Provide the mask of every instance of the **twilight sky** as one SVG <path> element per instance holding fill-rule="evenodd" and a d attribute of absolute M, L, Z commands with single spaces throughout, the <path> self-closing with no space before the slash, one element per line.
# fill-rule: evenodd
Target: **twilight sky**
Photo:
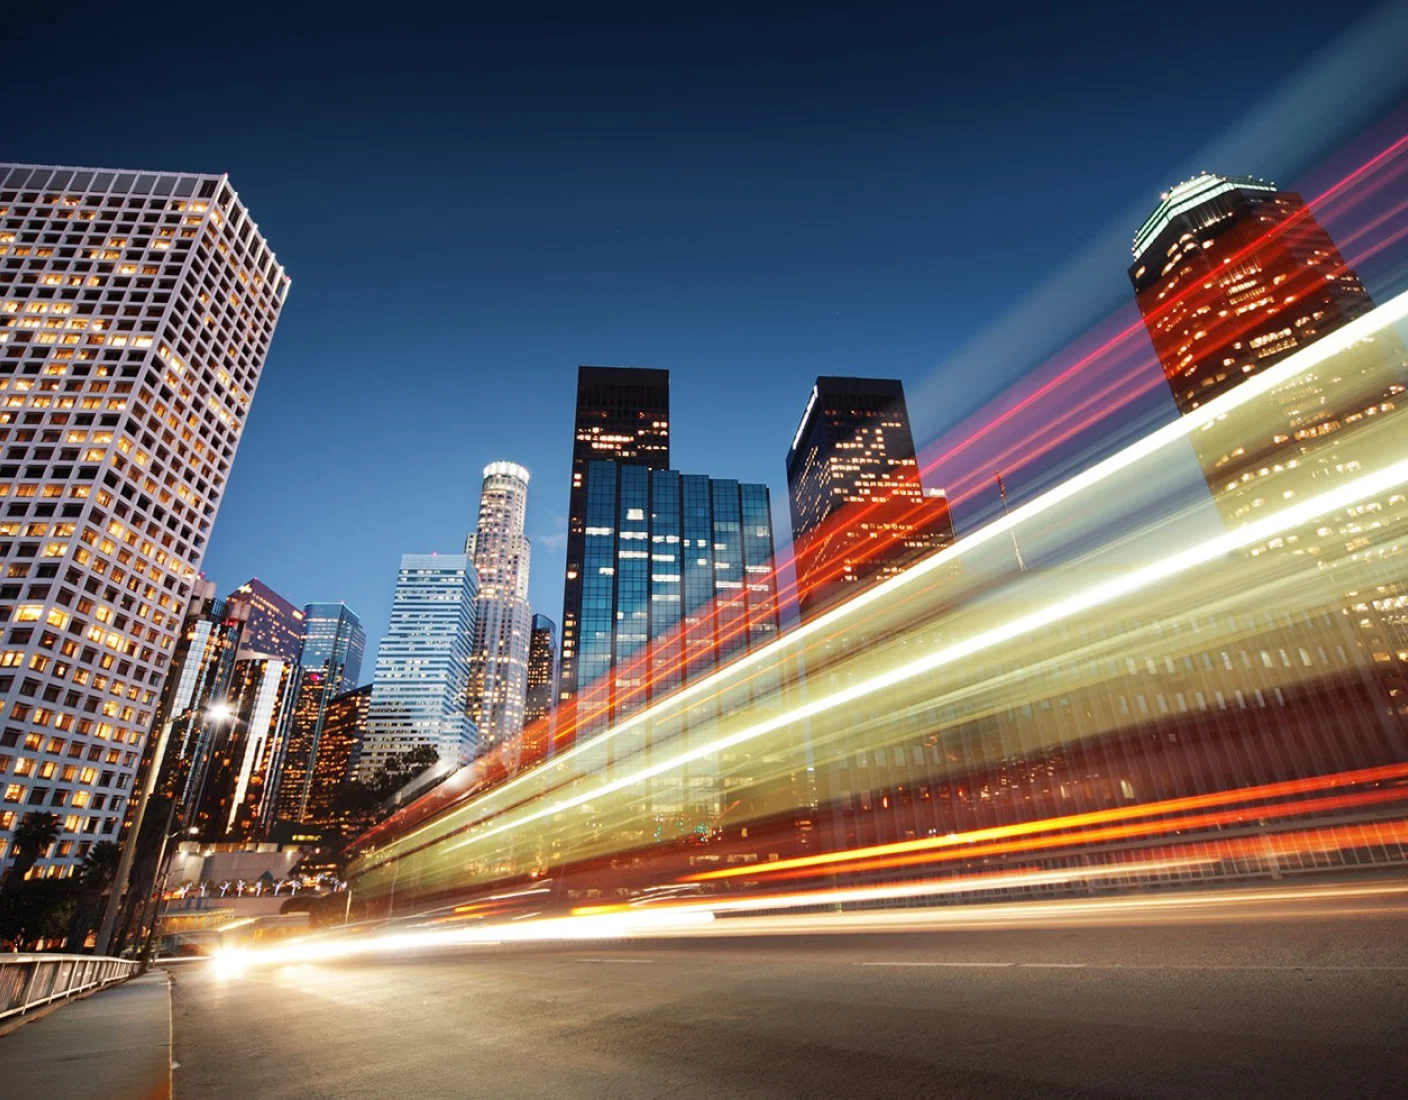
<path fill-rule="evenodd" d="M 1110 231 L 1182 175 L 1195 157 L 1368 9 L 1367 3 L 1168 6 L 1086 1 L 1077 5 L 717 4 L 414 6 L 69 4 L 9 14 L 6 83 L 29 107 L 0 130 L 0 160 L 228 173 L 293 281 L 204 566 L 224 592 L 254 574 L 297 602 L 346 599 L 368 627 L 368 676 L 402 551 L 458 551 L 473 521 L 482 466 L 506 458 L 529 467 L 534 609 L 559 620 L 575 371 L 579 363 L 657 366 L 672 371 L 672 456 L 681 470 L 769 483 L 781 503 L 786 449 L 815 374 L 893 375 L 924 395 L 915 434 L 926 439 L 970 414 L 1017 365 L 1015 355 L 979 366 L 998 318 L 1095 241 L 1091 317 L 1119 301 L 1133 225 Z M 1193 165 L 1263 175 L 1286 170 L 1282 162 Z"/>

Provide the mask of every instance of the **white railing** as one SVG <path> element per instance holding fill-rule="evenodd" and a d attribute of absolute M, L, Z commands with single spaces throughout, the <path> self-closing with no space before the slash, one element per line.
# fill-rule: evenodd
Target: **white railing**
<path fill-rule="evenodd" d="M 43 1005 L 124 980 L 138 972 L 139 961 L 106 957 L 55 954 L 0 954 L 0 1021 Z"/>

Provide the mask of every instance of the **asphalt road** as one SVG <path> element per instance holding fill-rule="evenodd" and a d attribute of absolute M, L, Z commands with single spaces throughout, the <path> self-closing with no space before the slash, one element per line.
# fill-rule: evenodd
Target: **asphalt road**
<path fill-rule="evenodd" d="M 462 948 L 415 957 L 258 969 L 222 979 L 210 968 L 186 967 L 174 973 L 173 1022 L 176 1097 L 227 1098 L 491 1097 L 495 1098 L 1052 1097 L 1402 1097 L 1408 1072 L 1408 902 L 1395 898 L 1221 908 L 1217 905 L 1082 915 L 1078 908 L 1059 921 L 843 935 L 760 936 Z"/>

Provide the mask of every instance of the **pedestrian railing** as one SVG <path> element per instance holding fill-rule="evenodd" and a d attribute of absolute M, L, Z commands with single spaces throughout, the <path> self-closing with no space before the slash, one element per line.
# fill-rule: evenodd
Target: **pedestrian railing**
<path fill-rule="evenodd" d="M 0 954 L 0 1021 L 43 1005 L 124 980 L 136 973 L 140 966 L 139 961 L 106 957 L 54 954 Z"/>

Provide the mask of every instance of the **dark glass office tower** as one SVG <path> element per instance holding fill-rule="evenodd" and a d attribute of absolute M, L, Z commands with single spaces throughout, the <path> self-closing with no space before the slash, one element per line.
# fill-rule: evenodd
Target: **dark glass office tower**
<path fill-rule="evenodd" d="M 346 784 L 359 755 L 366 735 L 372 685 L 366 685 L 342 693 L 330 699 L 327 705 L 304 821 L 322 831 L 349 835 L 350 819 L 338 809 L 338 795 Z"/>
<path fill-rule="evenodd" d="M 280 776 L 292 721 L 298 681 L 298 664 L 271 655 L 248 655 L 236 662 L 229 695 L 228 716 L 218 724 L 217 758 L 197 809 L 197 825 L 202 839 L 218 842 L 261 842 L 267 839 L 274 824 Z"/>
<path fill-rule="evenodd" d="M 198 806 L 215 761 L 228 711 L 228 700 L 242 624 L 228 616 L 225 602 L 214 597 L 215 588 L 212 582 L 199 580 L 187 610 L 157 711 L 152 735 L 147 740 L 138 774 L 139 790 L 153 765 L 158 768 L 154 798 L 170 807 L 171 828 L 186 829 L 196 824 Z M 149 828 L 157 817 L 164 823 L 165 813 L 148 810 L 146 821 Z"/>
<path fill-rule="evenodd" d="M 304 612 L 255 577 L 227 596 L 225 601 L 232 616 L 245 622 L 241 643 L 241 657 L 257 653 L 296 663 L 300 660 L 304 626 Z"/>
<path fill-rule="evenodd" d="M 546 717 L 553 707 L 556 695 L 556 624 L 545 615 L 534 614 L 532 620 L 527 677 L 527 689 L 525 709 L 525 728 Z"/>
<path fill-rule="evenodd" d="M 562 652 L 559 673 L 558 698 L 563 701 L 574 699 L 578 690 L 586 530 L 587 466 L 592 460 L 615 460 L 657 470 L 669 468 L 669 408 L 668 371 L 656 369 L 581 366 L 579 370 L 574 437 L 562 625 Z"/>
<path fill-rule="evenodd" d="M 941 491 L 923 489 L 901 382 L 894 380 L 844 377 L 818 377 L 787 456 L 787 472 L 800 612 L 804 620 L 952 543 L 954 535 L 947 501 Z"/>
<path fill-rule="evenodd" d="M 575 719 L 578 735 L 595 730 L 774 636 L 779 626 L 768 487 L 607 461 L 593 461 L 587 465 L 579 680 L 581 685 Z"/>
<path fill-rule="evenodd" d="M 357 684 L 365 649 L 366 637 L 358 616 L 343 603 L 313 603 L 305 608 L 297 692 L 279 784 L 277 815 L 280 819 L 302 823 L 307 818 L 324 723 L 330 699 Z"/>

